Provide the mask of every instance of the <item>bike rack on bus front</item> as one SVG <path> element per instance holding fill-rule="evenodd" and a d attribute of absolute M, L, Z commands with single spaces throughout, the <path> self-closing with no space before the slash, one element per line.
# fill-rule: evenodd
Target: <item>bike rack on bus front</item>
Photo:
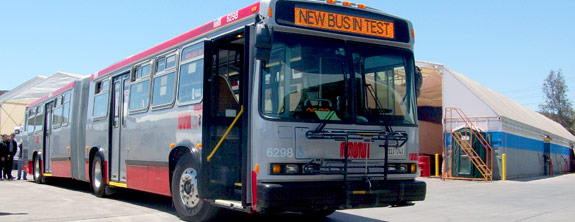
<path fill-rule="evenodd" d="M 363 166 L 347 166 L 350 161 L 348 157 L 349 151 L 348 144 L 350 140 L 377 141 L 384 141 L 384 144 L 379 146 L 384 148 L 385 152 L 384 165 L 374 165 L 368 166 L 368 158 L 365 159 L 365 170 L 366 168 L 364 179 L 368 184 L 370 193 L 371 193 L 371 182 L 368 176 L 370 173 L 370 169 L 379 169 L 383 168 L 383 173 L 384 181 L 387 182 L 388 170 L 388 163 L 389 147 L 401 147 L 407 142 L 408 134 L 404 131 L 393 131 L 389 132 L 383 131 L 339 131 L 318 130 L 314 131 L 308 131 L 305 136 L 309 139 L 329 139 L 339 141 L 345 141 L 344 155 L 344 159 L 313 159 L 303 166 L 303 171 L 312 174 L 335 175 L 343 175 L 344 190 L 346 191 L 346 205 L 350 206 L 350 195 L 348 179 L 348 168 L 363 168 Z M 339 166 L 331 166 L 328 164 L 334 162 L 343 162 L 343 167 Z M 362 173 L 353 173 L 356 174 L 364 174 Z"/>

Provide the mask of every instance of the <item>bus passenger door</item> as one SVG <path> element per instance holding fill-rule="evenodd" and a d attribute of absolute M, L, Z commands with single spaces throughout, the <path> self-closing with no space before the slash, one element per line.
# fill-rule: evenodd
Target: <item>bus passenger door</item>
<path fill-rule="evenodd" d="M 202 149 L 202 160 L 203 164 L 202 175 L 207 198 L 212 199 L 221 199 L 237 201 L 241 201 L 243 184 L 242 175 L 242 163 L 244 151 L 242 144 L 246 141 L 243 125 L 247 116 L 246 107 L 242 107 L 244 96 L 243 89 L 247 85 L 244 81 L 244 40 L 241 34 L 236 33 L 211 42 L 207 48 L 205 59 L 207 69 L 205 74 L 204 89 L 204 142 Z"/>
<path fill-rule="evenodd" d="M 126 168 L 125 161 L 127 153 L 125 148 L 121 147 L 122 131 L 125 127 L 125 119 L 127 104 L 127 94 L 129 78 L 129 74 L 127 73 L 113 78 L 112 94 L 113 96 L 112 100 L 111 121 L 111 138 L 110 153 L 111 157 L 110 168 L 110 180 L 114 182 L 126 182 Z"/>
<path fill-rule="evenodd" d="M 45 119 L 44 136 L 43 140 L 44 142 L 43 153 L 44 159 L 43 157 L 44 167 L 44 172 L 49 173 L 51 173 L 51 161 L 52 155 L 51 140 L 52 130 L 53 110 L 54 102 L 51 102 L 46 105 L 45 110 Z"/>
<path fill-rule="evenodd" d="M 46 105 L 46 113 L 44 123 L 44 145 L 43 149 L 44 159 L 43 158 L 44 164 L 44 172 L 47 173 L 51 173 L 52 171 L 52 149 L 51 145 L 52 139 L 51 141 L 52 135 L 52 123 L 53 117 L 52 117 L 54 112 L 52 110 L 54 107 L 54 102 L 51 102 Z"/>

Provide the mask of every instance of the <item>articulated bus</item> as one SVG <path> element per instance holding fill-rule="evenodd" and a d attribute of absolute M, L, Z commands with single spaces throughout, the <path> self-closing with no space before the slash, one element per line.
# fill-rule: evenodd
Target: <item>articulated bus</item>
<path fill-rule="evenodd" d="M 209 220 L 222 208 L 254 213 L 294 211 L 313 216 L 326 216 L 339 209 L 410 205 L 425 198 L 426 183 L 415 180 L 417 172 L 418 138 L 416 95 L 418 81 L 413 52 L 414 39 L 412 25 L 408 21 L 359 4 L 329 0 L 300 1 L 262 0 L 116 63 L 83 79 L 74 82 L 28 105 L 23 139 L 25 159 L 36 182 L 43 183 L 51 177 L 69 178 L 89 182 L 95 195 L 101 197 L 118 187 L 148 192 L 172 197 L 175 209 L 182 219 L 196 221 Z"/>

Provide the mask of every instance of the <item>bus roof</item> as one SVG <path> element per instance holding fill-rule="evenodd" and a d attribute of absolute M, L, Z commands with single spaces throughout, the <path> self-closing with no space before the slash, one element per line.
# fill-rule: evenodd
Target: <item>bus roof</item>
<path fill-rule="evenodd" d="M 227 15 L 220 17 L 217 19 L 209 22 L 174 38 L 148 49 L 139 53 L 126 58 L 96 73 L 92 74 L 92 79 L 107 75 L 116 70 L 121 68 L 162 51 L 170 48 L 187 41 L 193 38 L 219 28 L 236 22 L 244 18 L 259 12 L 260 1 L 237 11 L 238 16 L 232 20 L 227 19 Z"/>

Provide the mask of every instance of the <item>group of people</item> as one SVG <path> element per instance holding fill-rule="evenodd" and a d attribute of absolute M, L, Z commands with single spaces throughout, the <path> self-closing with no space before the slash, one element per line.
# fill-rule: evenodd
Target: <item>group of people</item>
<path fill-rule="evenodd" d="M 20 149 L 18 163 L 18 180 L 22 179 L 22 149 L 21 145 L 19 146 L 15 139 L 15 135 L 13 132 L 10 136 L 6 135 L 2 135 L 2 140 L 0 143 L 0 172 L 1 174 L 0 181 L 5 180 L 15 180 L 11 172 L 13 168 L 14 160 L 15 155 L 18 153 L 18 146 Z M 24 171 L 23 179 L 26 180 L 27 178 L 26 172 Z"/>

